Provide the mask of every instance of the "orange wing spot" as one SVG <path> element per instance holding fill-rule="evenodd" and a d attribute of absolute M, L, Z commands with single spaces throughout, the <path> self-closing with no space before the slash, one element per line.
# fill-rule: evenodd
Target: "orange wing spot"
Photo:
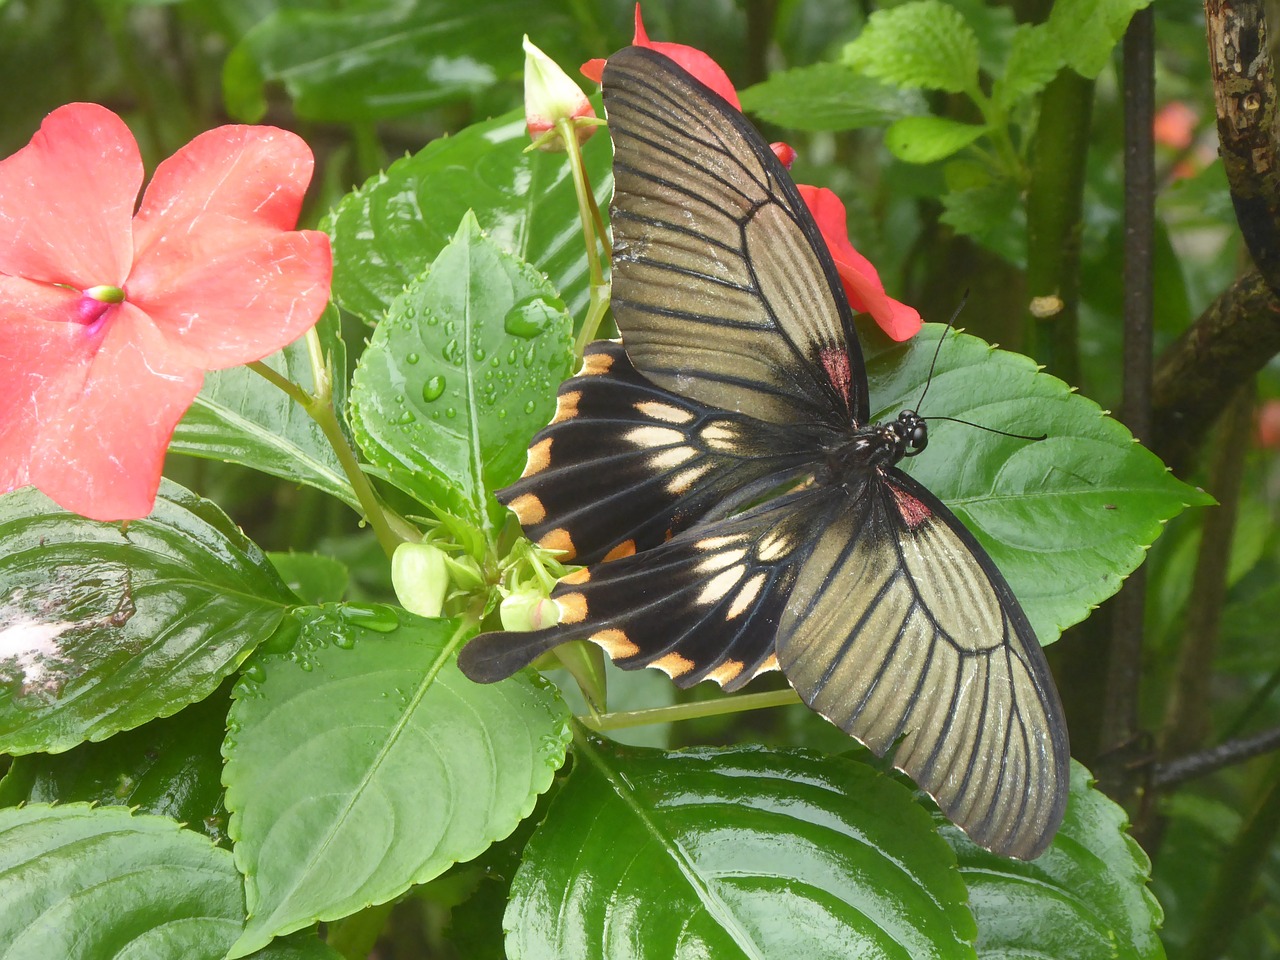
<path fill-rule="evenodd" d="M 526 465 L 521 479 L 535 475 L 545 469 L 550 464 L 552 441 L 553 437 L 547 437 L 529 447 L 527 454 Z"/>
<path fill-rule="evenodd" d="M 695 666 L 693 661 L 677 653 L 670 653 L 654 661 L 650 666 L 661 670 L 673 679 L 677 678 L 689 672 Z"/>
<path fill-rule="evenodd" d="M 607 629 L 591 635 L 588 639 L 597 644 L 614 660 L 629 658 L 640 652 L 640 648 L 628 638 L 625 632 L 619 629 Z"/>
<path fill-rule="evenodd" d="M 531 493 L 518 496 L 507 505 L 516 515 L 522 526 L 528 526 L 540 523 L 546 518 L 546 509 L 538 497 Z"/>
<path fill-rule="evenodd" d="M 617 545 L 606 554 L 603 559 L 606 562 L 634 555 L 636 551 L 636 545 L 634 540 L 629 539 Z"/>
<path fill-rule="evenodd" d="M 672 528 L 668 528 L 664 535 L 664 541 L 669 541 L 673 538 L 674 532 Z"/>
<path fill-rule="evenodd" d="M 572 560 L 576 555 L 576 549 L 568 531 L 563 528 L 556 528 L 545 535 L 538 541 L 538 545 L 544 549 L 549 550 L 559 551 L 558 560 Z"/>
<path fill-rule="evenodd" d="M 559 395 L 557 399 L 557 408 L 551 424 L 567 421 L 577 416 L 578 412 L 578 405 L 581 395 L 581 391 L 568 391 Z"/>
<path fill-rule="evenodd" d="M 707 679 L 713 680 L 722 687 L 737 678 L 744 668 L 744 662 L 731 659 L 715 669 L 708 674 Z"/>
<path fill-rule="evenodd" d="M 585 567 L 567 575 L 560 580 L 561 583 L 575 585 L 581 584 L 589 581 L 590 577 L 590 569 Z"/>
<path fill-rule="evenodd" d="M 568 593 L 554 599 L 561 611 L 559 624 L 573 624 L 582 622 L 587 617 L 587 601 L 582 593 Z"/>
<path fill-rule="evenodd" d="M 613 362 L 613 356 L 607 353 L 597 353 L 585 357 L 579 376 L 599 375 L 606 373 L 610 370 Z"/>
<path fill-rule="evenodd" d="M 780 670 L 779 663 L 776 654 L 772 654 L 757 668 L 755 676 L 771 671 Z"/>

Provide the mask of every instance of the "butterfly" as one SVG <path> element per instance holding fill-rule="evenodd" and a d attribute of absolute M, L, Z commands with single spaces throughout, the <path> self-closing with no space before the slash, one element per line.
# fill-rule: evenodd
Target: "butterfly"
<path fill-rule="evenodd" d="M 974 841 L 998 853 L 1028 859 L 1043 852 L 1064 817 L 1069 751 L 1061 706 L 1036 635 L 1004 578 L 978 542 L 936 496 L 894 465 L 926 448 L 927 423 L 910 409 L 890 421 L 871 425 L 867 379 L 850 309 L 825 243 L 788 173 L 743 115 L 664 55 L 630 46 L 607 60 L 602 90 L 614 149 L 612 309 L 622 340 L 590 343 L 580 372 L 560 387 L 553 421 L 532 440 L 523 477 L 498 493 L 533 541 L 584 567 L 561 580 L 552 594 L 561 620 L 545 630 L 481 633 L 459 655 L 462 672 L 481 683 L 504 679 L 559 643 L 593 640 L 622 668 L 656 667 L 684 688 L 709 678 L 731 692 L 765 671 L 779 669 L 808 706 L 911 776 Z"/>

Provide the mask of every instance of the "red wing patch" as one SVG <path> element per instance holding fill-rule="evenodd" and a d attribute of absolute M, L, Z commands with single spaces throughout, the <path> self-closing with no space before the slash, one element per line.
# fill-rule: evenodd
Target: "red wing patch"
<path fill-rule="evenodd" d="M 847 407 L 850 401 L 851 370 L 849 356 L 845 350 L 837 347 L 824 347 L 820 353 L 820 359 L 830 381 L 843 398 Z"/>
<path fill-rule="evenodd" d="M 908 529 L 914 531 L 932 517 L 931 511 L 923 502 L 906 492 L 890 484 L 890 489 L 893 493 L 898 511 Z"/>

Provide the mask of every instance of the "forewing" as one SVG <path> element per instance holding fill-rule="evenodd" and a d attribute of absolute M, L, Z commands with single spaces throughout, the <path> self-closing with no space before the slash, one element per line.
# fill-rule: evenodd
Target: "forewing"
<path fill-rule="evenodd" d="M 609 57 L 603 76 L 603 93 L 614 150 L 615 195 L 610 209 L 614 243 L 612 310 L 627 350 L 637 369 L 659 385 L 700 402 L 777 423 L 865 424 L 868 414 L 866 378 L 849 308 L 828 250 L 791 179 L 762 138 L 734 108 L 663 55 L 632 46 Z"/>
<path fill-rule="evenodd" d="M 1063 816 L 1067 794 L 1069 757 L 1064 717 L 1041 648 L 1007 584 L 975 539 L 933 495 L 901 472 L 891 468 L 852 488 L 847 508 L 834 514 L 799 571 L 778 635 L 777 653 L 782 671 L 808 705 L 882 756 L 896 745 L 893 762 L 936 799 L 943 812 L 977 842 L 999 853 L 1029 859 L 1044 851 Z"/>
<path fill-rule="evenodd" d="M 724 520 L 703 524 L 645 552 L 579 571 L 562 580 L 551 596 L 560 609 L 560 623 L 552 628 L 524 633 L 500 632 L 478 635 L 463 649 L 458 663 L 466 675 L 482 683 L 502 680 L 561 642 L 584 639 L 598 643 L 621 668 L 632 669 L 650 666 L 663 670 L 682 688 L 710 678 L 728 690 L 736 690 L 759 673 L 778 668 L 772 644 L 796 574 L 814 537 L 817 518 L 809 506 L 824 495 L 802 490 Z"/>
<path fill-rule="evenodd" d="M 588 347 L 580 374 L 561 385 L 554 421 L 533 439 L 523 478 L 498 493 L 499 500 L 513 509 L 532 541 L 562 552 L 562 559 L 585 564 L 621 557 L 657 545 L 714 510 L 723 515 L 732 507 L 802 471 L 817 457 L 818 441 L 800 428 L 788 429 L 704 406 L 656 387 L 633 369 L 621 344 L 599 340 Z"/>

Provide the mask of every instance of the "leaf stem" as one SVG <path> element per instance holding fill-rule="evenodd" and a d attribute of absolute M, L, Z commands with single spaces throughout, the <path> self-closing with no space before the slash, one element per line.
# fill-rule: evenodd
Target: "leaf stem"
<path fill-rule="evenodd" d="M 597 732 L 654 724 L 673 722 L 797 704 L 801 702 L 794 690 L 786 689 L 753 694 L 725 696 L 716 699 L 634 711 L 622 711 L 591 716 L 579 716 L 575 718 L 583 725 Z"/>
<path fill-rule="evenodd" d="M 246 365 L 298 403 L 320 428 L 333 449 L 369 524 L 389 558 L 400 542 L 416 542 L 422 538 L 415 527 L 382 504 L 341 427 L 333 403 L 331 374 L 318 337 L 313 326 L 306 334 L 316 392 L 310 393 L 260 360 Z"/>

